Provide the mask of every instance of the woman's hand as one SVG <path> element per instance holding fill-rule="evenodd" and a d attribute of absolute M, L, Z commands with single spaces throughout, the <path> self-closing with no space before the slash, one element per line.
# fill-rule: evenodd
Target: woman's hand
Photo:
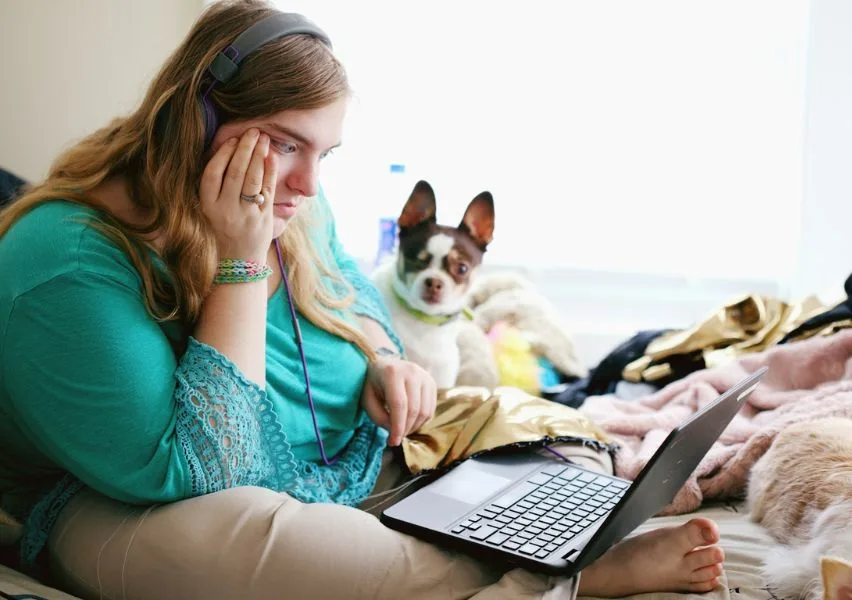
<path fill-rule="evenodd" d="M 414 432 L 434 415 L 437 401 L 437 389 L 433 378 L 423 369 L 414 363 L 391 357 L 379 357 L 370 364 L 362 396 L 362 403 L 368 415 L 377 425 L 390 431 L 389 445 L 398 446 L 403 438 Z"/>
<path fill-rule="evenodd" d="M 265 265 L 273 234 L 273 210 L 277 168 L 277 162 L 269 151 L 269 138 L 251 128 L 238 139 L 232 138 L 215 150 L 202 175 L 199 191 L 201 208 L 215 235 L 219 260 L 227 259 L 252 260 Z M 265 355 L 266 343 L 267 281 L 259 280 L 251 283 L 215 285 L 204 301 L 193 335 L 200 341 L 213 347 L 235 364 L 245 376 L 264 389 L 266 380 Z M 264 194 L 264 203 L 252 202 L 257 194 Z"/>
<path fill-rule="evenodd" d="M 245 132 L 239 139 L 231 138 L 218 148 L 206 166 L 201 179 L 199 193 L 202 211 L 210 222 L 216 236 L 219 259 L 233 259 L 254 260 L 265 264 L 268 249 L 273 238 L 273 208 L 277 175 L 277 162 L 269 151 L 269 137 L 253 128 Z M 260 205 L 240 197 L 255 198 L 261 193 L 265 201 Z"/>

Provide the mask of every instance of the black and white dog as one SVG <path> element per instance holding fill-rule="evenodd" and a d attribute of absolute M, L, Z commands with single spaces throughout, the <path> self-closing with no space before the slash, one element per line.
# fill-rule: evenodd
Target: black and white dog
<path fill-rule="evenodd" d="M 456 341 L 461 320 L 466 317 L 468 294 L 487 247 L 492 240 L 494 225 L 494 207 L 492 195 L 487 191 L 479 194 L 471 201 L 458 227 L 438 225 L 436 218 L 436 199 L 432 188 L 426 181 L 419 181 L 415 186 L 399 218 L 399 251 L 393 259 L 377 268 L 374 279 L 390 310 L 394 326 L 404 346 L 409 359 L 421 366 L 433 376 L 440 390 L 454 386 L 459 370 L 460 356 Z"/>

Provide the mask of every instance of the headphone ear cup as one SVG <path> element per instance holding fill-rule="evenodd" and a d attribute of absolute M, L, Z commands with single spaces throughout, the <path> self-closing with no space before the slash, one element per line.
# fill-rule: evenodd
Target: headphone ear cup
<path fill-rule="evenodd" d="M 215 109 L 209 99 L 205 97 L 201 101 L 202 117 L 204 121 L 205 133 L 204 147 L 206 151 L 211 145 L 217 129 L 217 121 Z"/>

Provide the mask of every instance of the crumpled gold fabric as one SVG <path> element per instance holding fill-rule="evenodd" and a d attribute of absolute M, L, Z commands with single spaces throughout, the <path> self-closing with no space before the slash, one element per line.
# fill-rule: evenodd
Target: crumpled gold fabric
<path fill-rule="evenodd" d="M 699 362 L 699 368 L 710 368 L 730 361 L 743 354 L 762 351 L 778 342 L 788 333 L 812 317 L 831 308 L 812 295 L 797 303 L 787 303 L 775 298 L 757 295 L 743 295 L 715 310 L 697 324 L 687 329 L 665 333 L 653 340 L 645 350 L 645 354 L 627 365 L 622 372 L 623 379 L 634 382 L 653 382 L 669 376 L 674 372 L 670 362 L 675 356 L 689 358 Z"/>
<path fill-rule="evenodd" d="M 440 392 L 434 417 L 401 443 L 406 464 L 413 474 L 448 467 L 459 461 L 499 447 L 551 441 L 571 441 L 592 445 L 603 451 L 613 449 L 612 441 L 604 431 L 575 409 L 553 402 L 531 396 L 516 388 L 498 388 L 492 392 L 485 388 L 471 387 L 458 387 Z"/>

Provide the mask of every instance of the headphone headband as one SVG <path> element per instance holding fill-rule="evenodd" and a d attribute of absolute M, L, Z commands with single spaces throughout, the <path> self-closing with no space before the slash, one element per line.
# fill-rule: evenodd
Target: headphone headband
<path fill-rule="evenodd" d="M 214 79 L 221 83 L 226 83 L 237 73 L 240 62 L 247 56 L 269 42 L 288 35 L 303 34 L 311 35 L 331 48 L 331 42 L 328 36 L 320 28 L 303 16 L 295 13 L 277 13 L 254 24 L 237 37 L 235 41 L 224 50 L 216 55 L 208 70 Z"/>
<path fill-rule="evenodd" d="M 252 25 L 242 33 L 227 47 L 217 54 L 207 70 L 212 79 L 202 92 L 200 99 L 201 109 L 205 127 L 205 149 L 209 147 L 214 137 L 218 125 L 215 108 L 207 96 L 216 84 L 225 84 L 237 74 L 241 62 L 252 53 L 271 41 L 290 35 L 305 34 L 313 36 L 330 48 L 332 47 L 330 39 L 324 31 L 302 15 L 294 13 L 276 13 Z"/>

